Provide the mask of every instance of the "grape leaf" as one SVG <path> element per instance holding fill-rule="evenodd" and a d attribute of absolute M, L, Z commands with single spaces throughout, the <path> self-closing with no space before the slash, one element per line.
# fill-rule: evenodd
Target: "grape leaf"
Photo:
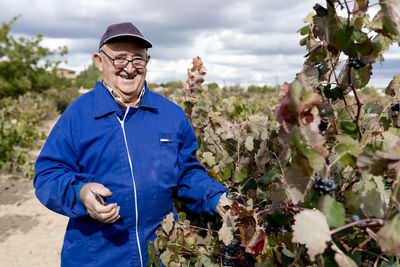
<path fill-rule="evenodd" d="M 367 10 L 368 6 L 369 0 L 358 0 L 356 1 L 357 3 L 359 8 L 363 11 Z"/>
<path fill-rule="evenodd" d="M 328 195 L 327 195 L 323 197 L 321 205 L 321 210 L 326 217 L 329 226 L 335 228 L 342 226 L 345 224 L 345 210 L 342 203 L 338 202 Z"/>
<path fill-rule="evenodd" d="M 202 155 L 203 158 L 207 164 L 207 165 L 212 166 L 214 166 L 216 163 L 215 158 L 211 152 L 204 152 Z"/>
<path fill-rule="evenodd" d="M 254 138 L 251 136 L 247 136 L 246 140 L 245 141 L 245 146 L 247 150 L 251 152 L 252 150 L 253 152 L 254 146 Z"/>
<path fill-rule="evenodd" d="M 154 266 L 159 267 L 161 266 L 160 261 L 160 260 L 157 256 L 157 251 L 152 241 L 149 241 L 148 248 L 148 261 L 147 266 L 150 267 Z"/>
<path fill-rule="evenodd" d="M 266 165 L 271 159 L 268 149 L 268 142 L 267 140 L 263 140 L 265 141 L 261 142 L 260 147 L 255 157 L 255 160 L 257 167 L 262 167 Z"/>
<path fill-rule="evenodd" d="M 335 152 L 339 154 L 349 153 L 350 154 L 356 157 L 361 153 L 362 153 L 362 149 L 360 148 L 360 144 L 355 140 L 349 136 L 347 135 L 336 135 L 336 140 L 337 138 L 338 143 L 335 147 Z"/>
<path fill-rule="evenodd" d="M 390 222 L 381 228 L 377 234 L 378 240 L 378 242 L 381 247 L 382 251 L 391 255 L 393 255 L 397 257 L 400 257 L 400 214 L 397 214 Z"/>
<path fill-rule="evenodd" d="M 214 264 L 211 256 L 206 254 L 201 254 L 196 262 L 194 266 L 197 267 L 218 267 L 221 265 L 216 263 L 215 262 Z M 180 264 L 179 266 L 181 266 Z"/>
<path fill-rule="evenodd" d="M 296 204 L 304 200 L 304 197 L 306 193 L 306 189 L 307 189 L 311 179 L 310 180 L 313 170 L 310 166 L 307 158 L 302 155 L 298 155 L 293 158 L 290 168 L 289 166 L 284 173 L 283 182 L 288 185 L 288 191 L 293 203 Z"/>
<path fill-rule="evenodd" d="M 357 265 L 351 258 L 346 255 L 338 248 L 336 244 L 332 244 L 331 248 L 336 252 L 334 258 L 339 267 L 357 267 Z"/>
<path fill-rule="evenodd" d="M 386 95 L 393 96 L 397 97 L 396 98 L 396 101 L 399 101 L 400 97 L 400 74 L 393 77 L 393 78 L 385 90 Z"/>
<path fill-rule="evenodd" d="M 174 216 L 172 212 L 171 212 L 164 218 L 161 224 L 161 226 L 168 235 L 174 227 L 175 222 L 174 220 Z"/>
<path fill-rule="evenodd" d="M 277 203 L 288 202 L 290 199 L 290 195 L 287 189 L 286 191 L 281 184 L 274 182 L 276 183 L 272 183 L 269 187 L 269 190 L 266 192 L 267 194 L 268 199 L 271 200 L 272 203 Z"/>
<path fill-rule="evenodd" d="M 351 71 L 351 81 L 355 88 L 359 89 L 365 87 L 368 83 L 372 74 L 372 66 L 369 64 L 363 67 L 364 68 L 356 69 L 352 68 Z M 346 78 L 344 79 L 347 79 L 347 77 L 345 76 Z"/>
<path fill-rule="evenodd" d="M 397 0 L 380 0 L 379 3 L 381 7 L 382 13 L 383 26 L 385 30 L 389 33 L 394 35 L 398 35 L 400 34 L 398 28 L 400 25 L 400 2 Z"/>
<path fill-rule="evenodd" d="M 236 215 L 232 215 L 229 211 L 224 214 L 223 218 L 223 222 L 222 226 L 218 232 L 219 240 L 223 241 L 224 244 L 228 246 L 230 244 L 231 244 L 234 239 L 233 235 L 237 228 L 234 222 L 238 216 Z"/>
<path fill-rule="evenodd" d="M 313 262 L 316 255 L 324 252 L 327 246 L 327 242 L 331 241 L 331 236 L 329 227 L 324 214 L 317 210 L 309 210 L 307 209 L 302 211 L 294 216 L 295 222 L 293 226 L 293 235 L 292 242 L 298 243 L 305 244 L 308 254 Z"/>
<path fill-rule="evenodd" d="M 265 241 L 265 235 L 264 231 L 261 227 L 257 226 L 256 230 L 254 233 L 252 238 L 245 244 L 244 244 L 246 247 L 245 251 L 252 254 L 257 255 L 261 253 L 264 247 Z"/>
<path fill-rule="evenodd" d="M 380 176 L 373 176 L 366 173 L 362 173 L 362 177 L 359 182 L 358 182 L 353 185 L 353 191 L 356 192 L 359 197 L 359 201 L 361 210 L 368 216 L 381 218 L 384 214 L 388 201 L 386 194 L 384 190 L 383 178 Z"/>

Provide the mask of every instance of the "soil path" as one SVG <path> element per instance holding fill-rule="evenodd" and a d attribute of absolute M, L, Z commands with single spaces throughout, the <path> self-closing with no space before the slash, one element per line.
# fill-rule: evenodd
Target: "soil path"
<path fill-rule="evenodd" d="M 24 266 L 51 267 L 60 266 L 60 253 L 65 229 L 67 222 L 67 217 L 54 213 L 43 206 L 35 197 L 32 180 L 17 172 L 12 173 L 2 170 L 0 173 L 0 266 L 9 267 L 26 267 Z M 54 117 L 44 121 L 42 131 L 48 134 L 59 117 Z M 44 141 L 39 142 L 37 148 L 29 153 L 29 160 L 34 162 L 39 153 Z"/>

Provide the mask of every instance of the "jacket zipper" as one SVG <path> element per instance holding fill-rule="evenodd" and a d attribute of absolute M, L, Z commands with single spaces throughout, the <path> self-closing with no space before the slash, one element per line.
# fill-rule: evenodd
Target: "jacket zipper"
<path fill-rule="evenodd" d="M 135 205 L 136 225 L 136 236 L 138 247 L 141 265 L 141 267 L 143 267 L 143 263 L 141 249 L 138 231 L 138 214 L 137 199 L 137 195 L 135 181 L 133 172 L 133 168 L 127 141 L 124 123 L 130 107 L 128 107 L 126 111 L 122 120 L 117 116 L 118 119 L 121 125 L 122 131 L 123 131 L 124 139 L 125 144 L 129 163 L 130 167 L 131 176 L 133 183 L 134 193 Z"/>

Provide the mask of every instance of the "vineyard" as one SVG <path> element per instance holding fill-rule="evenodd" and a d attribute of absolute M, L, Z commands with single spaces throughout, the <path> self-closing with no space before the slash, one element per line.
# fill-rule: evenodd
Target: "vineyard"
<path fill-rule="evenodd" d="M 149 244 L 149 266 L 174 266 L 400 266 L 400 75 L 395 76 L 382 92 L 368 86 L 375 64 L 384 63 L 384 54 L 393 45 L 400 45 L 400 2 L 395 0 L 381 0 L 377 3 L 371 3 L 367 0 L 345 1 L 326 0 L 326 7 L 316 4 L 313 11 L 304 19 L 306 25 L 298 29 L 303 38 L 299 44 L 306 49 L 304 64 L 294 80 L 267 90 L 234 90 L 205 85 L 207 70 L 200 57 L 196 57 L 181 88 L 161 92 L 184 109 L 196 133 L 199 146 L 197 157 L 206 168 L 210 176 L 224 184 L 230 193 L 221 200 L 226 212 L 223 218 L 193 215 L 179 201 L 175 201 L 179 220 L 171 214 L 166 217 L 157 232 L 157 239 Z M 79 94 L 77 90 L 52 90 L 41 92 L 28 92 L 16 98 L 7 97 L 0 99 L 0 167 L 23 172 L 28 176 L 33 175 L 33 162 L 26 162 L 26 153 L 38 138 L 46 138 L 36 128 L 43 119 L 63 111 Z M 378 12 L 372 16 L 370 10 L 378 8 Z"/>

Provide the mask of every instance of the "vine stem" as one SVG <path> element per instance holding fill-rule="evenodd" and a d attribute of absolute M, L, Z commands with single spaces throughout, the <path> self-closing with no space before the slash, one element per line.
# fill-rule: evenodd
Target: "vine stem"
<path fill-rule="evenodd" d="M 345 154 L 347 153 L 342 153 L 336 157 L 334 161 L 333 161 L 327 166 L 326 171 L 326 176 L 329 177 L 330 175 L 330 171 L 331 167 L 339 161 L 344 154 Z"/>
<path fill-rule="evenodd" d="M 217 230 L 213 230 L 208 228 L 198 227 L 200 226 L 195 226 L 188 224 L 182 223 L 184 224 L 179 223 L 182 225 L 186 227 L 192 228 L 195 229 L 202 231 L 203 230 L 213 232 L 217 232 L 215 233 L 219 232 Z"/>
<path fill-rule="evenodd" d="M 279 207 L 274 207 L 262 210 L 257 212 L 256 214 L 259 215 L 263 213 L 267 213 L 278 210 L 286 210 L 284 209 L 293 210 L 295 209 L 302 210 L 302 208 L 298 208 L 287 206 L 281 206 Z"/>
<path fill-rule="evenodd" d="M 359 135 L 359 140 L 363 139 L 362 138 L 362 136 L 361 127 L 359 121 L 360 117 L 362 104 L 359 98 L 355 88 L 351 80 L 351 69 L 352 68 L 348 67 L 348 82 L 354 94 L 356 100 L 357 106 L 357 113 L 356 117 L 355 122 Z"/>
<path fill-rule="evenodd" d="M 364 224 L 371 223 L 376 223 L 379 225 L 383 225 L 383 220 L 381 219 L 365 219 L 358 221 L 347 224 L 338 228 L 334 229 L 330 231 L 331 235 L 333 235 L 348 228 L 361 224 L 366 223 Z"/>

